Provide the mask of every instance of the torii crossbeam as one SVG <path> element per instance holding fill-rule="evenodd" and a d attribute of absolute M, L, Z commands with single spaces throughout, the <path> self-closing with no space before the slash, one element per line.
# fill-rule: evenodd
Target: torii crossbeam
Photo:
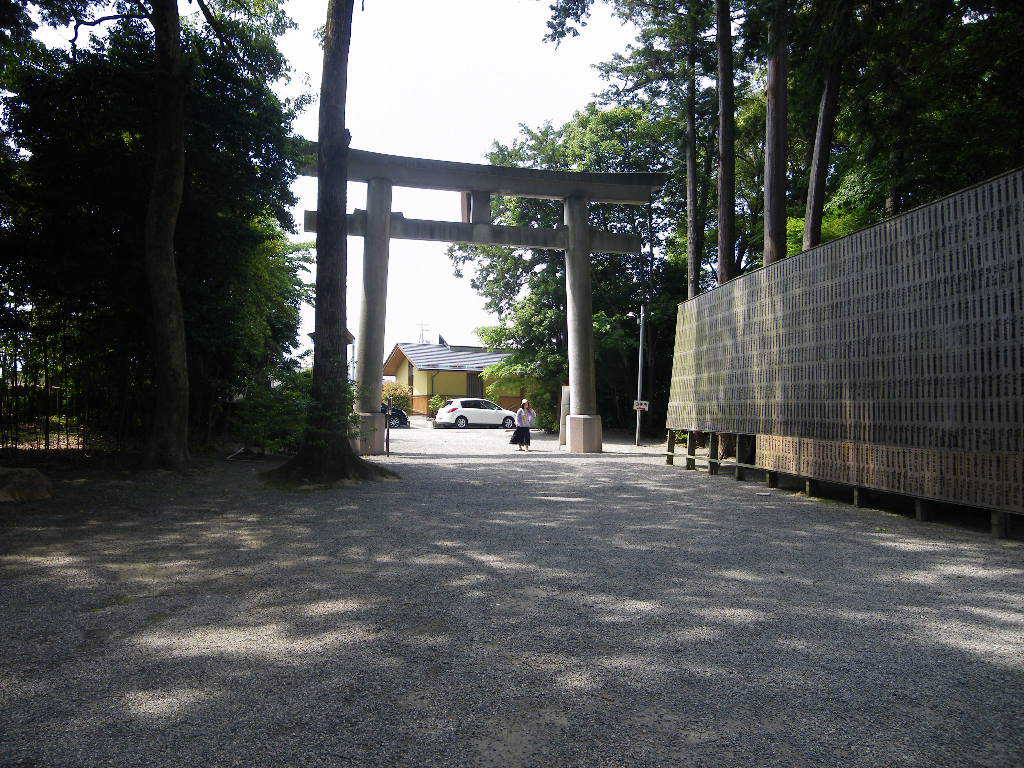
<path fill-rule="evenodd" d="M 586 205 L 590 202 L 643 205 L 664 182 L 662 173 L 593 173 L 540 170 L 403 157 L 350 149 L 348 163 L 349 180 L 367 182 L 367 209 L 348 215 L 348 235 L 364 236 L 363 299 L 357 341 L 357 383 L 360 393 L 358 407 L 363 425 L 360 443 L 363 454 L 383 453 L 383 415 L 379 411 L 382 386 L 389 244 L 390 238 L 501 245 L 566 251 L 567 328 L 571 409 L 566 421 L 565 441 L 569 451 L 585 453 L 602 451 L 602 427 L 596 404 L 590 253 L 639 253 L 642 241 L 636 236 L 597 231 L 589 228 Z M 564 200 L 564 226 L 550 229 L 493 225 L 491 217 L 491 196 L 501 195 Z M 455 191 L 462 194 L 462 222 L 407 219 L 391 210 L 392 186 Z M 316 212 L 305 212 L 305 230 L 316 231 Z M 316 176 L 316 162 L 303 166 L 302 175 Z"/>

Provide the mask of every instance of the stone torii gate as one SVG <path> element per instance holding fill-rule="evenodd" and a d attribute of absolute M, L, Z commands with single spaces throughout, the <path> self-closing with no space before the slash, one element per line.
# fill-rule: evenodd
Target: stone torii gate
<path fill-rule="evenodd" d="M 642 244 L 638 236 L 615 234 L 589 228 L 587 202 L 644 205 L 664 182 L 663 174 L 563 172 L 411 158 L 350 149 L 348 160 L 349 180 L 367 182 L 367 209 L 348 214 L 348 234 L 364 238 L 362 309 L 358 328 L 356 380 L 360 393 L 357 408 L 363 425 L 360 443 L 364 454 L 383 453 L 384 415 L 379 412 L 382 386 L 389 244 L 391 238 L 562 250 L 566 252 L 566 278 L 570 408 L 566 421 L 566 442 L 568 451 L 586 453 L 602 451 L 602 422 L 597 412 L 592 312 L 590 253 L 639 253 Z M 491 221 L 491 196 L 498 195 L 564 200 L 564 226 L 552 229 L 493 225 Z M 462 222 L 409 219 L 391 210 L 393 186 L 461 192 L 462 198 Z M 306 211 L 305 231 L 316 232 L 316 212 Z M 303 175 L 316 176 L 316 163 L 303 167 Z"/>

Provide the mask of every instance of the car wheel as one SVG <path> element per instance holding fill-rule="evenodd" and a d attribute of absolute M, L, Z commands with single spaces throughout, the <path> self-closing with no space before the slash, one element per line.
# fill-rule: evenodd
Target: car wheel
<path fill-rule="evenodd" d="M 401 419 L 396 416 L 391 416 L 388 422 L 390 428 L 397 428 L 401 427 Z"/>
<path fill-rule="evenodd" d="M 503 427 L 506 429 L 512 429 L 515 425 L 515 420 L 511 417 L 506 417 L 503 422 Z"/>
<path fill-rule="evenodd" d="M 464 416 L 459 415 L 456 419 L 454 423 L 455 427 L 460 429 L 464 429 L 468 427 L 468 419 Z"/>

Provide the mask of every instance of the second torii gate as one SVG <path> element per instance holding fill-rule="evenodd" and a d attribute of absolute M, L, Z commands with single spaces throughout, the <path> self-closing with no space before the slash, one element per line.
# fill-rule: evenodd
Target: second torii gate
<path fill-rule="evenodd" d="M 389 241 L 394 238 L 565 250 L 566 262 L 567 326 L 570 392 L 570 411 L 566 421 L 566 445 L 570 452 L 590 453 L 602 451 L 602 423 L 597 411 L 594 355 L 590 253 L 640 253 L 641 238 L 590 229 L 587 214 L 587 202 L 644 205 L 665 180 L 661 173 L 594 173 L 551 171 L 411 158 L 349 149 L 348 180 L 368 183 L 367 210 L 348 214 L 348 235 L 364 236 L 363 297 L 358 333 L 356 380 L 360 393 L 357 405 L 363 426 L 361 443 L 363 454 L 383 453 L 384 415 L 379 412 L 383 373 Z M 564 200 L 564 226 L 552 229 L 494 225 L 491 216 L 491 195 L 501 195 Z M 407 219 L 391 210 L 393 186 L 455 191 L 462 194 L 462 222 Z M 305 231 L 316 232 L 316 212 L 305 212 Z M 316 163 L 303 167 L 303 175 L 316 176 Z"/>

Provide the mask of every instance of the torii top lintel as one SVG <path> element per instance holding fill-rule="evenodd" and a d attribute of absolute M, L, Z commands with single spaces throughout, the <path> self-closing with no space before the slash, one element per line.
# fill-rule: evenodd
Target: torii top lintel
<path fill-rule="evenodd" d="M 368 181 L 375 178 L 387 179 L 395 186 L 463 192 L 477 191 L 500 195 L 553 199 L 581 196 L 592 202 L 643 205 L 649 202 L 654 191 L 664 185 L 665 175 L 658 173 L 598 173 L 543 170 L 446 161 L 389 155 L 350 148 L 348 160 L 348 176 L 351 181 Z M 316 162 L 302 167 L 302 175 L 317 176 Z M 310 150 L 314 155 L 318 144 L 310 142 Z"/>

